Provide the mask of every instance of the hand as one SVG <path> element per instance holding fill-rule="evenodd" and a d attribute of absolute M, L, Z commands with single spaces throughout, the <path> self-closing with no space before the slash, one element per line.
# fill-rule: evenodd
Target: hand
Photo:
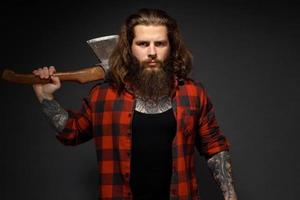
<path fill-rule="evenodd" d="M 54 66 L 50 66 L 49 68 L 47 67 L 40 68 L 32 72 L 34 75 L 42 79 L 51 79 L 52 82 L 51 83 L 43 84 L 34 84 L 33 87 L 34 90 L 36 95 L 40 102 L 42 102 L 44 98 L 45 99 L 51 100 L 54 98 L 53 93 L 61 87 L 61 85 L 59 77 L 56 77 L 55 74 L 56 71 Z"/>

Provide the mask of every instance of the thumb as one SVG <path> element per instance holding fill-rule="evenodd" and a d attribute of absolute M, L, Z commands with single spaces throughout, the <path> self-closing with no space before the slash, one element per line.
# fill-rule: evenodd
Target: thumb
<path fill-rule="evenodd" d="M 61 85 L 61 83 L 59 77 L 58 77 L 54 75 L 50 77 L 52 78 L 51 79 L 53 83 L 54 84 L 60 87 Z"/>

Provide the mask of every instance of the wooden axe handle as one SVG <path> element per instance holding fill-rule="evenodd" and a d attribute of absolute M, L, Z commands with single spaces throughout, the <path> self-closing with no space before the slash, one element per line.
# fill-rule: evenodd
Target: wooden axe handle
<path fill-rule="evenodd" d="M 61 72 L 57 72 L 56 71 L 55 76 L 59 77 L 61 81 L 72 81 L 81 83 L 81 84 L 93 81 L 104 79 L 105 75 L 105 71 L 103 69 L 100 65 L 96 65 L 90 67 L 75 71 Z M 43 84 L 50 83 L 52 79 L 41 79 L 32 74 L 19 74 L 14 72 L 14 71 L 7 69 L 5 69 L 0 77 L 5 80 L 13 83 L 26 84 Z"/>

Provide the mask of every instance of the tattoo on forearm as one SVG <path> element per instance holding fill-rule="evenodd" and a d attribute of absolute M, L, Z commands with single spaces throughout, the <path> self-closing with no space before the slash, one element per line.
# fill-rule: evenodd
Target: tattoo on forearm
<path fill-rule="evenodd" d="M 223 151 L 213 156 L 207 161 L 208 165 L 208 166 L 212 172 L 215 179 L 223 193 L 224 197 L 231 199 L 231 198 L 235 198 L 236 196 L 233 183 L 232 172 L 230 157 L 230 156 L 229 152 L 225 151 Z"/>
<path fill-rule="evenodd" d="M 48 100 L 44 99 L 41 104 L 42 104 L 42 108 L 44 113 L 50 122 L 53 127 L 54 127 L 56 131 L 60 131 L 59 132 L 63 130 L 68 119 L 68 112 L 62 108 L 58 102 L 54 100 Z"/>

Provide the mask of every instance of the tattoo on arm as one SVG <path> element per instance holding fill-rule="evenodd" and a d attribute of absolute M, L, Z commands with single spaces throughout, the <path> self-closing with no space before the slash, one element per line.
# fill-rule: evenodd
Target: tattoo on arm
<path fill-rule="evenodd" d="M 223 193 L 225 199 L 236 199 L 236 194 L 234 188 L 232 174 L 232 170 L 231 166 L 230 155 L 228 151 L 223 151 L 221 152 L 216 154 L 209 159 L 207 160 L 208 166 L 212 172 L 215 179 Z"/>
<path fill-rule="evenodd" d="M 42 108 L 44 113 L 50 122 L 51 124 L 55 129 L 55 130 L 59 132 L 63 130 L 68 119 L 68 112 L 62 108 L 58 102 L 54 100 L 48 100 L 44 99 L 41 104 L 42 104 Z"/>

